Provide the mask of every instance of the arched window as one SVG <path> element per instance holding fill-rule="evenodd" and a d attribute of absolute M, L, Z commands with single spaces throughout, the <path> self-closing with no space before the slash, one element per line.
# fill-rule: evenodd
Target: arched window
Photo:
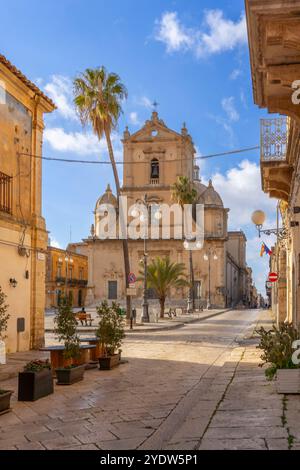
<path fill-rule="evenodd" d="M 159 161 L 156 159 L 152 159 L 151 164 L 151 179 L 159 179 Z"/>

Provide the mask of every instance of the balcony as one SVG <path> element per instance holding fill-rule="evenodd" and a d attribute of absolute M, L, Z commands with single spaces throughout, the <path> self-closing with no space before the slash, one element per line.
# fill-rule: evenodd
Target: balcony
<path fill-rule="evenodd" d="M 70 286 L 77 287 L 75 286 L 82 287 L 86 287 L 88 283 L 88 281 L 87 280 L 79 279 L 71 278 L 73 279 L 68 278 L 67 281 L 67 285 Z M 54 281 L 58 284 L 65 284 L 66 282 L 66 278 L 57 276 Z"/>
<path fill-rule="evenodd" d="M 261 120 L 261 167 L 262 187 L 263 191 L 267 193 L 272 197 L 288 201 L 290 192 L 290 186 L 292 174 L 292 166 L 288 159 L 289 151 L 290 119 L 284 117 L 279 118 L 265 119 Z"/>
<path fill-rule="evenodd" d="M 12 214 L 12 198 L 13 186 L 12 188 L 13 182 L 12 177 L 7 175 L 4 173 L 0 172 L 0 211 L 8 214 Z"/>
<path fill-rule="evenodd" d="M 159 178 L 151 178 L 150 181 L 150 185 L 157 186 L 159 185 Z"/>
<path fill-rule="evenodd" d="M 288 140 L 289 122 L 287 118 L 276 118 L 272 119 L 261 119 L 261 161 L 264 162 L 285 161 L 287 152 Z"/>

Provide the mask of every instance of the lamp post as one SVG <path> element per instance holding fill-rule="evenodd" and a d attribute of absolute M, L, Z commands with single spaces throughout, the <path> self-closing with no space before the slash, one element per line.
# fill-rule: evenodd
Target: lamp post
<path fill-rule="evenodd" d="M 144 235 L 144 251 L 143 255 L 144 273 L 143 293 L 142 312 L 142 317 L 141 319 L 142 323 L 150 323 L 149 312 L 149 308 L 147 290 L 147 261 L 148 257 L 147 248 L 147 230 L 145 230 Z M 148 215 L 150 206 L 151 208 L 151 203 L 149 202 L 148 195 L 145 193 L 144 197 L 136 200 L 136 204 L 141 204 L 146 207 Z M 162 217 L 158 209 L 154 215 L 157 221 Z M 134 209 L 131 214 L 133 217 L 137 217 L 139 213 Z M 146 221 L 143 215 L 140 216 L 140 221 L 148 223 L 148 218 Z"/>
<path fill-rule="evenodd" d="M 267 229 L 263 229 L 263 225 L 266 219 L 266 216 L 264 212 L 265 211 L 259 210 L 254 211 L 251 217 L 251 219 L 254 224 L 255 225 L 259 235 L 259 238 L 261 238 L 261 234 L 264 234 L 268 236 L 272 235 L 276 235 L 277 239 L 277 241 L 286 237 L 287 231 L 285 227 L 279 227 L 279 202 L 277 205 L 277 227 L 275 228 Z"/>
<path fill-rule="evenodd" d="M 69 263 L 72 264 L 73 264 L 73 259 L 68 254 L 67 252 L 65 257 L 66 269 L 66 274 L 65 283 L 65 287 L 66 299 L 67 297 L 67 291 L 68 277 Z"/>
<path fill-rule="evenodd" d="M 194 282 L 194 274 L 193 267 L 192 250 L 193 252 L 192 245 L 196 247 L 196 249 L 201 249 L 202 247 L 202 243 L 198 242 L 194 245 L 195 239 L 191 240 L 185 240 L 183 245 L 185 249 L 189 251 L 189 269 L 190 285 L 187 302 L 187 312 L 192 314 L 195 309 L 195 301 Z"/>
<path fill-rule="evenodd" d="M 208 294 L 207 309 L 211 309 L 211 259 L 212 255 L 215 261 L 219 259 L 218 258 L 216 254 L 212 248 L 210 247 L 207 252 L 208 253 L 205 253 L 203 258 L 204 258 L 205 261 L 208 261 Z"/>

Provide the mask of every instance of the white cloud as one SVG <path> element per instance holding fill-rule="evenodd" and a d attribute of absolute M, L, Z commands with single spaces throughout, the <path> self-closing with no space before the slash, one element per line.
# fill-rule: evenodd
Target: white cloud
<path fill-rule="evenodd" d="M 253 276 L 258 290 L 265 295 L 265 283 L 269 269 L 268 265 L 269 261 L 269 256 L 260 257 L 260 250 L 263 240 L 270 249 L 276 241 L 274 237 L 263 236 L 260 238 L 256 235 L 251 238 L 251 234 L 255 232 L 255 228 L 251 220 L 251 216 L 254 211 L 261 208 L 267 215 L 267 219 L 265 223 L 266 228 L 275 226 L 276 206 L 277 201 L 268 197 L 261 189 L 261 182 L 260 167 L 255 163 L 248 160 L 243 161 L 223 174 L 216 172 L 212 178 L 214 187 L 221 197 L 225 207 L 229 208 L 228 225 L 229 230 L 242 230 L 250 233 L 250 237 L 247 242 L 247 261 L 253 270 Z"/>
<path fill-rule="evenodd" d="M 55 237 L 50 237 L 50 246 L 52 247 L 61 249 L 62 247 L 60 243 L 59 243 Z"/>
<path fill-rule="evenodd" d="M 139 121 L 138 113 L 136 112 L 131 112 L 129 115 L 130 122 L 134 125 L 137 126 L 141 124 L 140 119 Z"/>
<path fill-rule="evenodd" d="M 78 118 L 76 114 L 74 105 L 73 104 L 73 96 L 72 91 L 73 87 L 72 80 L 68 77 L 60 75 L 52 75 L 50 81 L 44 86 L 44 90 L 57 106 L 57 110 L 64 118 L 68 119 L 77 120 Z"/>
<path fill-rule="evenodd" d="M 238 230 L 242 227 L 252 226 L 251 215 L 254 210 L 261 209 L 265 211 L 269 219 L 273 220 L 276 208 L 276 201 L 268 197 L 261 189 L 261 178 L 259 165 L 248 160 L 244 160 L 236 166 L 227 171 L 225 175 L 218 172 L 213 175 L 213 184 L 223 200 L 225 207 L 230 208 L 229 217 L 229 227 L 234 230 Z M 267 220 L 266 225 L 269 224 Z"/>
<path fill-rule="evenodd" d="M 229 121 L 234 122 L 238 121 L 240 117 L 238 112 L 235 107 L 235 103 L 234 102 L 235 100 L 233 96 L 230 97 L 229 97 L 222 99 L 222 102 L 221 102 L 223 110 L 225 111 L 228 117 Z"/>
<path fill-rule="evenodd" d="M 231 73 L 229 77 L 231 81 L 232 80 L 236 80 L 241 74 L 242 76 L 242 71 L 239 69 L 234 69 Z"/>
<path fill-rule="evenodd" d="M 77 132 L 66 132 L 61 126 L 56 128 L 45 129 L 44 136 L 45 141 L 55 150 L 61 152 L 71 152 L 81 156 L 95 154 L 102 158 L 104 154 L 107 158 L 107 147 L 106 140 L 103 138 L 99 141 L 95 134 L 90 131 L 85 133 Z M 120 161 L 122 158 L 122 150 L 120 137 L 116 132 L 111 135 L 116 160 Z"/>
<path fill-rule="evenodd" d="M 205 17 L 205 22 L 208 27 L 208 32 L 201 34 L 201 39 L 197 51 L 199 56 L 200 55 L 212 54 L 234 49 L 238 45 L 247 43 L 247 31 L 245 14 L 243 13 L 237 22 L 224 18 L 224 13 L 220 10 L 211 10 L 206 12 Z"/>
<path fill-rule="evenodd" d="M 155 39 L 165 44 L 168 53 L 190 50 L 194 52 L 197 57 L 201 57 L 226 51 L 231 50 L 238 46 L 247 42 L 246 18 L 243 12 L 240 19 L 235 22 L 225 18 L 222 10 L 207 10 L 204 15 L 203 27 L 198 29 L 194 28 L 188 28 L 180 21 L 176 12 L 166 12 L 161 16 L 160 20 L 156 20 L 156 26 Z"/>
<path fill-rule="evenodd" d="M 186 31 L 179 21 L 177 16 L 177 12 L 165 12 L 159 21 L 155 21 L 158 27 L 156 32 L 155 39 L 162 42 L 166 45 L 167 52 L 171 52 L 176 51 L 183 49 L 188 49 L 192 47 L 193 43 L 192 31 Z"/>
<path fill-rule="evenodd" d="M 152 109 L 153 107 L 152 101 L 146 96 L 142 96 L 141 98 L 137 100 L 137 104 L 144 107 L 148 109 Z"/>

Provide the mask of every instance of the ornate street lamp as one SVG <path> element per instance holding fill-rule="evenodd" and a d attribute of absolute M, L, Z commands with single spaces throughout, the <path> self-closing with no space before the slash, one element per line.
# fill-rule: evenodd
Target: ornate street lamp
<path fill-rule="evenodd" d="M 193 269 L 192 252 L 194 248 L 192 250 L 192 243 L 194 247 L 194 245 L 195 239 L 191 240 L 185 240 L 183 244 L 184 248 L 189 251 L 189 269 L 190 285 L 187 302 L 187 312 L 192 314 L 195 307 L 194 288 L 194 278 Z M 203 245 L 201 242 L 197 242 L 196 247 L 197 249 L 201 249 Z"/>
<path fill-rule="evenodd" d="M 216 254 L 212 248 L 210 247 L 207 252 L 203 257 L 205 261 L 208 261 L 208 279 L 209 283 L 208 288 L 208 294 L 207 309 L 211 309 L 211 257 L 213 257 L 213 260 L 217 262 L 218 258 Z"/>
<path fill-rule="evenodd" d="M 142 309 L 142 317 L 141 319 L 142 323 L 150 323 L 149 312 L 149 308 L 147 290 L 147 261 L 148 257 L 147 248 L 147 232 L 145 229 L 144 238 L 144 252 L 143 256 L 144 274 L 143 296 Z M 136 204 L 141 204 L 145 206 L 149 215 L 149 208 L 151 207 L 151 203 L 149 201 L 146 193 L 143 198 L 136 200 Z M 161 214 L 158 207 L 154 215 L 156 220 L 161 220 Z M 132 217 L 136 217 L 140 214 L 135 208 L 131 213 Z M 139 217 L 141 222 L 145 222 L 145 217 L 143 214 Z"/>
<path fill-rule="evenodd" d="M 277 227 L 275 228 L 267 229 L 263 229 L 263 225 L 266 219 L 266 214 L 261 210 L 257 210 L 253 212 L 251 219 L 255 226 L 256 226 L 259 236 L 259 238 L 261 238 L 261 234 L 264 234 L 268 236 L 273 235 L 271 234 L 276 235 L 278 239 L 282 239 L 286 237 L 287 231 L 285 227 L 279 227 L 279 204 L 277 204 Z"/>

